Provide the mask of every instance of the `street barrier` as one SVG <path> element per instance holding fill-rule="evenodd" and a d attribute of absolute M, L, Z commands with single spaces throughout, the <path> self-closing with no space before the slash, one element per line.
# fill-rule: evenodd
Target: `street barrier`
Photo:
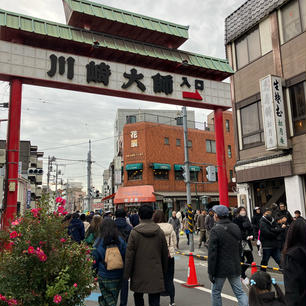
<path fill-rule="evenodd" d="M 262 265 L 257 265 L 256 262 L 254 266 L 253 264 L 255 263 L 250 264 L 241 262 L 241 265 L 244 265 L 252 267 L 261 268 L 265 269 L 270 272 L 273 272 L 282 274 L 283 270 L 279 268 L 275 267 L 270 267 Z M 176 251 L 176 255 L 177 254 L 185 256 L 191 256 L 200 260 L 208 261 L 208 256 L 195 254 L 191 253 L 187 253 Z"/>

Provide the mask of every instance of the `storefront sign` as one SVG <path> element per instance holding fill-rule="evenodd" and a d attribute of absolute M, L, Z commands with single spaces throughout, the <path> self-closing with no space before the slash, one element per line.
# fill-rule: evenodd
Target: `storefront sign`
<path fill-rule="evenodd" d="M 56 87 L 80 90 L 80 85 L 88 91 L 106 94 L 146 100 L 173 103 L 184 100 L 198 104 L 203 104 L 203 107 L 215 106 L 229 108 L 231 107 L 230 87 L 229 83 L 203 79 L 162 71 L 161 71 L 114 62 L 59 52 L 22 45 L 4 41 L 0 41 L 0 75 L 20 77 L 30 80 L 40 80 L 42 84 L 49 86 L 56 83 Z"/>
<path fill-rule="evenodd" d="M 138 137 L 137 132 L 138 131 L 132 131 L 130 132 L 131 142 L 131 147 L 136 147 L 138 146 L 137 135 Z"/>
<path fill-rule="evenodd" d="M 262 113 L 264 130 L 265 138 L 265 146 L 267 150 L 273 150 L 286 149 L 288 145 L 287 135 L 286 130 L 286 123 L 284 107 L 284 102 L 283 98 L 281 78 L 275 76 L 269 75 L 264 78 L 260 80 L 261 103 L 262 107 Z"/>

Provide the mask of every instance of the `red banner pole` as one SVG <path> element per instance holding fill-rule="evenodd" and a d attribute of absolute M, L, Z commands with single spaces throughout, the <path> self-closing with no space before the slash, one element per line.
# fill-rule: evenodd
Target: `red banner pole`
<path fill-rule="evenodd" d="M 216 144 L 217 163 L 218 169 L 218 174 L 219 196 L 219 200 L 220 204 L 229 207 L 228 190 L 228 185 L 226 167 L 224 137 L 223 114 L 223 110 L 219 108 L 214 111 L 215 132 Z"/>
<path fill-rule="evenodd" d="M 22 81 L 19 79 L 13 79 L 10 83 L 10 96 L 9 111 L 8 126 L 6 148 L 6 170 L 5 191 L 5 195 L 4 204 L 5 210 L 3 214 L 1 222 L 2 228 L 7 228 L 16 216 L 17 208 L 18 177 L 19 150 L 20 136 L 21 112 L 22 85 Z"/>

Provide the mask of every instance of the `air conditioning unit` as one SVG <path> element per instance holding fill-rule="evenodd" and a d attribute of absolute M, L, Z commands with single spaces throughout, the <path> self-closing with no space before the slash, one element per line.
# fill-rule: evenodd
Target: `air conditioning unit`
<path fill-rule="evenodd" d="M 6 150 L 4 149 L 0 149 L 0 164 L 4 164 L 6 160 Z"/>

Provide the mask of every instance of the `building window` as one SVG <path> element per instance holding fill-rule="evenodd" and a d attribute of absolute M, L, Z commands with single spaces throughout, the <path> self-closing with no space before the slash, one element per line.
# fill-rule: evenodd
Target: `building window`
<path fill-rule="evenodd" d="M 261 56 L 261 49 L 260 42 L 259 29 L 257 26 L 256 28 L 252 30 L 252 31 L 245 35 L 236 42 L 236 51 L 237 63 L 238 69 L 239 69 L 245 66 L 249 63 L 255 60 Z"/>
<path fill-rule="evenodd" d="M 177 171 L 179 170 L 175 170 L 175 180 L 184 180 L 183 173 L 183 171 L 181 170 Z"/>
<path fill-rule="evenodd" d="M 231 145 L 228 145 L 228 158 L 232 158 L 232 154 Z"/>
<path fill-rule="evenodd" d="M 169 170 L 161 169 L 153 169 L 154 179 L 161 180 L 168 180 L 169 178 Z"/>
<path fill-rule="evenodd" d="M 126 116 L 126 123 L 129 124 L 136 123 L 136 116 L 134 115 L 128 115 L 130 116 Z"/>
<path fill-rule="evenodd" d="M 260 145 L 264 143 L 264 135 L 262 119 L 262 114 L 261 105 L 260 101 L 254 103 L 240 109 L 241 122 L 242 132 L 242 140 L 244 148 Z"/>
<path fill-rule="evenodd" d="M 142 176 L 143 170 L 141 169 L 139 170 L 129 170 L 127 171 L 128 175 L 128 180 L 142 180 Z"/>
<path fill-rule="evenodd" d="M 181 146 L 181 139 L 176 139 L 176 146 Z"/>
<path fill-rule="evenodd" d="M 164 144 L 169 145 L 169 139 L 170 138 L 166 137 L 164 139 Z"/>
<path fill-rule="evenodd" d="M 230 182 L 232 182 L 233 176 L 233 170 L 229 170 L 230 180 Z"/>
<path fill-rule="evenodd" d="M 188 148 L 192 148 L 192 141 L 190 140 L 188 140 Z"/>
<path fill-rule="evenodd" d="M 216 145 L 215 140 L 206 140 L 206 152 L 211 153 L 216 153 Z"/>
<path fill-rule="evenodd" d="M 230 132 L 230 124 L 229 120 L 226 120 L 225 122 L 226 132 Z"/>
<path fill-rule="evenodd" d="M 305 98 L 306 86 L 306 82 L 301 82 L 289 88 L 291 105 L 292 115 L 292 120 L 294 128 L 294 134 L 298 134 L 305 133 L 306 131 L 306 103 Z"/>
<path fill-rule="evenodd" d="M 194 182 L 198 182 L 198 172 L 196 171 L 190 171 L 190 181 Z"/>
<path fill-rule="evenodd" d="M 282 19 L 282 23 L 284 42 L 286 42 L 301 33 L 301 32 L 306 30 L 306 7 L 305 0 L 294 0 L 296 1 L 291 1 L 287 4 L 281 9 Z"/>

